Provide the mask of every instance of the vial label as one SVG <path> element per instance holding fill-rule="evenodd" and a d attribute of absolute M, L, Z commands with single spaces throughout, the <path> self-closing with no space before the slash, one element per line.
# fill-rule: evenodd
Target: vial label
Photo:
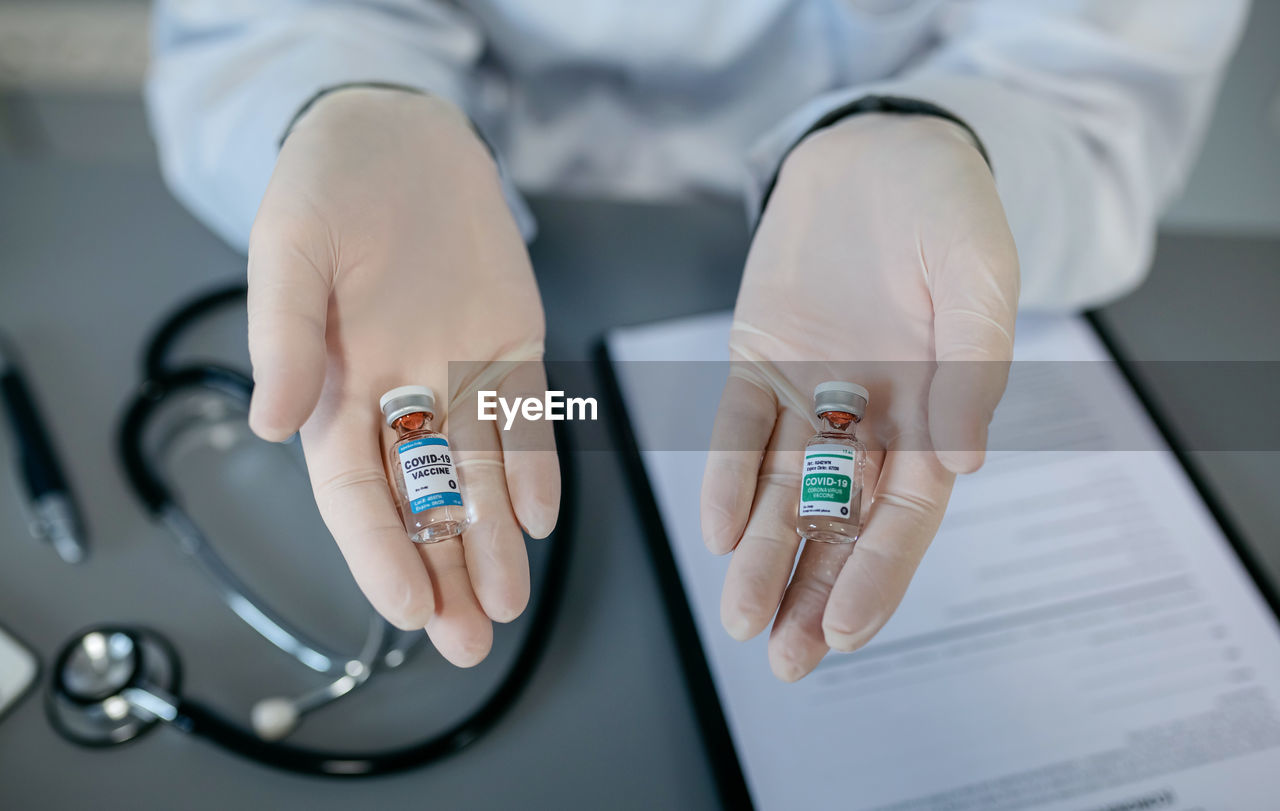
<path fill-rule="evenodd" d="M 411 511 L 416 514 L 437 507 L 449 505 L 461 506 L 462 502 L 456 473 L 447 441 L 436 436 L 409 441 L 398 448 L 398 453 Z"/>
<path fill-rule="evenodd" d="M 842 518 L 850 518 L 855 458 L 855 450 L 836 444 L 818 444 L 806 449 L 803 466 L 801 499 L 799 511 L 800 516 L 834 516 Z"/>

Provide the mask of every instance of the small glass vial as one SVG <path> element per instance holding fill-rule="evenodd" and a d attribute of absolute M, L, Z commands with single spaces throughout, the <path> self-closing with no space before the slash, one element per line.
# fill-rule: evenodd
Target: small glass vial
<path fill-rule="evenodd" d="M 389 452 L 389 468 L 392 489 L 406 530 L 411 540 L 418 543 L 431 543 L 457 536 L 466 529 L 467 521 L 457 474 L 447 439 L 433 429 L 435 398 L 431 389 L 421 386 L 402 386 L 389 391 L 380 398 L 380 408 L 387 422 L 398 434 Z"/>
<path fill-rule="evenodd" d="M 855 384 L 838 381 L 820 383 L 814 390 L 814 410 L 823 427 L 806 443 L 802 473 L 801 493 L 797 519 L 797 533 L 808 541 L 835 543 L 851 543 L 858 538 L 861 527 L 863 473 L 866 462 L 866 447 L 855 437 L 855 426 L 863 417 L 869 398 L 868 390 Z"/>

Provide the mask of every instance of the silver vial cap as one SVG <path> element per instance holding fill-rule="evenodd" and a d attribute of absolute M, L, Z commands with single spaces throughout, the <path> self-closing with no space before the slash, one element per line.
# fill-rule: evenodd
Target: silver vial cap
<path fill-rule="evenodd" d="M 819 384 L 814 391 L 814 412 L 818 417 L 827 412 L 836 411 L 851 413 L 856 419 L 861 420 L 869 401 L 869 393 L 863 386 L 843 381 L 828 381 Z"/>
<path fill-rule="evenodd" d="M 433 391 L 429 388 L 424 386 L 408 385 L 391 389 L 381 396 L 379 405 L 388 425 L 392 425 L 397 419 L 411 413 L 420 412 L 435 412 L 435 399 Z"/>

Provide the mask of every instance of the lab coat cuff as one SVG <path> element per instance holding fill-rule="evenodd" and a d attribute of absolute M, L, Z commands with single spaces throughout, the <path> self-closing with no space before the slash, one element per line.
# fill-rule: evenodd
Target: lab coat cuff
<path fill-rule="evenodd" d="M 501 155 L 494 147 L 491 140 L 475 122 L 468 118 L 472 130 L 483 143 L 495 162 L 504 199 L 525 242 L 530 242 L 536 236 L 537 230 L 536 220 L 515 184 Z M 431 95 L 421 88 L 392 82 L 371 81 L 367 82 L 347 82 L 323 88 L 317 91 L 300 106 L 287 125 L 278 142 L 278 147 L 282 145 L 298 122 L 320 99 L 339 90 L 355 88 L 388 89 L 424 95 Z"/>
<path fill-rule="evenodd" d="M 991 162 L 983 141 L 967 121 L 942 103 L 910 94 L 910 87 L 904 87 L 900 94 L 892 86 L 880 85 L 874 93 L 865 88 L 835 92 L 819 97 L 796 112 L 758 142 L 748 156 L 749 180 L 745 196 L 749 221 L 753 224 L 757 222 L 770 197 L 785 159 L 805 138 L 852 116 L 868 113 L 886 113 L 908 115 L 926 115 L 950 121 L 965 130 L 990 168 Z"/>

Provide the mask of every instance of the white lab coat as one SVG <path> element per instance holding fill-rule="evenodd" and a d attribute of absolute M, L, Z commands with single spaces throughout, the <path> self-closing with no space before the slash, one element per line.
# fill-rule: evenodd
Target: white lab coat
<path fill-rule="evenodd" d="M 786 151 L 825 111 L 869 93 L 914 97 L 945 107 L 968 123 L 986 146 L 1019 251 L 1024 307 L 1063 309 L 1096 304 L 1136 286 L 1150 261 L 1157 215 L 1181 187 L 1209 116 L 1216 86 L 1248 12 L 1245 0 L 550 0 L 157 0 L 147 98 L 165 177 L 179 198 L 224 238 L 242 249 L 275 160 L 278 140 L 301 105 L 323 87 L 376 80 L 408 85 L 450 98 L 468 112 L 501 158 L 510 203 L 527 232 L 530 223 L 514 189 L 651 199 L 744 193 L 750 213 Z"/>

